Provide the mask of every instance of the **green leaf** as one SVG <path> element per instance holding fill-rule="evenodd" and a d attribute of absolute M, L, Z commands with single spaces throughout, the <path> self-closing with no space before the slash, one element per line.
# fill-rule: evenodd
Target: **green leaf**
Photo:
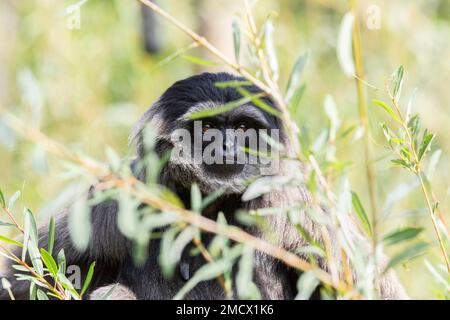
<path fill-rule="evenodd" d="M 226 189 L 224 188 L 219 188 L 219 189 L 210 194 L 206 197 L 203 200 L 200 211 L 204 210 L 207 207 L 217 199 L 224 193 Z"/>
<path fill-rule="evenodd" d="M 336 50 L 338 61 L 343 71 L 347 76 L 352 77 L 355 73 L 355 69 L 352 50 L 353 25 L 355 18 L 354 14 L 351 12 L 347 12 L 344 16 L 341 23 L 338 35 L 337 41 Z"/>
<path fill-rule="evenodd" d="M 45 265 L 52 275 L 56 278 L 56 276 L 58 272 L 58 267 L 55 261 L 49 252 L 47 251 L 43 248 L 42 247 L 40 251 L 42 259 Z"/>
<path fill-rule="evenodd" d="M 10 223 L 6 222 L 0 221 L 0 226 L 7 227 L 15 227 L 15 224 Z"/>
<path fill-rule="evenodd" d="M 393 91 L 393 95 L 396 101 L 398 101 L 400 97 L 401 93 L 401 90 L 403 82 L 403 78 L 404 70 L 403 66 L 400 66 L 393 74 L 393 87 L 394 85 Z"/>
<path fill-rule="evenodd" d="M 1 235 L 0 236 L 0 241 L 11 244 L 16 245 L 22 247 L 23 247 L 23 244 L 17 241 L 5 236 Z"/>
<path fill-rule="evenodd" d="M 240 52 L 241 42 L 241 38 L 240 29 L 239 25 L 235 19 L 233 19 L 232 26 L 232 32 L 233 38 L 234 50 L 235 60 L 237 64 L 239 64 Z"/>
<path fill-rule="evenodd" d="M 297 90 L 299 82 L 300 84 L 301 75 L 306 64 L 309 56 L 309 52 L 306 52 L 298 58 L 294 65 L 290 75 L 286 89 L 286 98 L 285 96 L 286 101 L 291 102 L 292 102 L 294 95 L 294 94 Z"/>
<path fill-rule="evenodd" d="M 36 221 L 33 213 L 28 208 L 24 208 L 24 216 L 25 224 L 29 226 L 29 230 L 30 240 L 37 248 L 38 246 L 38 231 Z"/>
<path fill-rule="evenodd" d="M 44 271 L 43 268 L 43 263 L 41 259 L 42 258 L 39 250 L 37 246 L 31 241 L 29 241 L 28 244 L 28 252 L 33 266 L 35 270 L 39 275 L 43 275 Z"/>
<path fill-rule="evenodd" d="M 89 286 L 92 280 L 94 272 L 95 266 L 95 262 L 92 262 L 90 265 L 87 276 L 86 277 L 85 281 L 83 285 L 83 287 L 81 291 L 81 296 L 85 293 Z"/>
<path fill-rule="evenodd" d="M 182 58 L 190 62 L 198 65 L 211 66 L 219 66 L 222 64 L 217 62 L 205 59 L 202 58 L 189 55 L 183 55 Z"/>
<path fill-rule="evenodd" d="M 232 101 L 214 108 L 207 109 L 196 112 L 189 114 L 189 119 L 193 120 L 210 117 L 230 111 L 239 106 L 249 102 L 252 100 L 247 97 L 245 97 L 240 99 Z"/>
<path fill-rule="evenodd" d="M 48 296 L 40 289 L 37 289 L 37 296 L 38 300 L 49 300 Z"/>
<path fill-rule="evenodd" d="M 52 255 L 54 245 L 55 233 L 55 220 L 53 216 L 52 216 L 49 223 L 48 232 L 48 252 Z"/>
<path fill-rule="evenodd" d="M 245 246 L 243 250 L 242 255 L 239 262 L 237 275 L 236 276 L 236 285 L 238 293 L 240 299 L 260 299 L 261 297 L 260 293 L 256 285 L 252 282 L 253 276 L 254 250 L 251 247 Z"/>
<path fill-rule="evenodd" d="M 352 203 L 356 213 L 360 220 L 366 232 L 370 235 L 372 235 L 372 229 L 367 215 L 358 196 L 355 192 L 351 191 L 352 197 Z"/>
<path fill-rule="evenodd" d="M 253 104 L 263 110 L 275 116 L 280 117 L 281 117 L 281 113 L 277 110 L 265 102 L 261 99 L 261 94 L 253 94 L 249 92 L 249 91 L 242 87 L 236 88 L 239 93 L 245 97 L 248 97 Z"/>
<path fill-rule="evenodd" d="M 425 154 L 430 150 L 433 139 L 434 141 L 435 135 L 431 133 L 429 133 L 426 129 L 423 134 L 423 137 L 421 145 L 420 145 L 418 157 L 420 161 Z"/>
<path fill-rule="evenodd" d="M 3 193 L 1 189 L 0 190 L 0 206 L 3 208 L 7 207 L 6 206 L 5 198 Z"/>
<path fill-rule="evenodd" d="M 264 25 L 264 31 L 265 39 L 264 44 L 265 42 L 265 51 L 266 51 L 269 64 L 271 71 L 272 71 L 273 79 L 277 80 L 279 75 L 279 71 L 278 60 L 276 56 L 276 52 L 274 42 L 274 28 L 273 24 L 271 20 L 267 20 L 265 24 Z"/>
<path fill-rule="evenodd" d="M 233 265 L 234 260 L 241 254 L 242 249 L 242 245 L 237 245 L 228 252 L 226 256 L 219 260 L 206 264 L 199 268 L 192 278 L 191 277 L 182 288 L 178 292 L 174 298 L 175 301 L 181 299 L 200 282 L 210 280 L 215 278 L 231 269 Z"/>
<path fill-rule="evenodd" d="M 164 232 L 161 242 L 160 254 L 158 257 L 158 261 L 161 267 L 163 274 L 167 277 L 171 277 L 173 274 L 175 266 L 173 261 L 171 255 L 165 253 L 171 252 L 170 251 L 176 236 L 179 232 L 179 228 L 173 227 L 168 230 Z"/>
<path fill-rule="evenodd" d="M 246 86 L 251 86 L 252 84 L 253 83 L 247 80 L 231 80 L 229 81 L 215 82 L 215 86 L 219 88 L 234 88 Z"/>
<path fill-rule="evenodd" d="M 29 300 L 36 300 L 37 296 L 37 289 L 38 289 L 35 283 L 32 282 L 31 281 L 29 290 L 30 296 Z"/>
<path fill-rule="evenodd" d="M 88 247 L 90 239 L 91 233 L 91 211 L 89 206 L 85 195 L 83 195 L 74 203 L 71 209 L 69 216 L 68 222 L 70 234 L 71 239 L 76 249 L 83 251 Z"/>
<path fill-rule="evenodd" d="M 298 293 L 296 297 L 296 300 L 309 300 L 314 291 L 320 283 L 320 282 L 313 273 L 309 271 L 310 272 L 304 272 L 299 278 L 297 282 L 297 287 Z"/>
<path fill-rule="evenodd" d="M 442 151 L 443 150 L 439 149 L 435 151 L 434 151 L 430 158 L 426 174 L 427 179 L 431 181 L 431 180 L 433 176 L 440 157 L 442 153 Z"/>
<path fill-rule="evenodd" d="M 400 253 L 394 256 L 389 262 L 384 271 L 385 272 L 391 268 L 397 265 L 408 261 L 424 253 L 426 248 L 429 246 L 428 243 L 424 242 L 418 242 L 408 247 Z"/>
<path fill-rule="evenodd" d="M 390 161 L 395 165 L 398 166 L 406 167 L 404 168 L 410 169 L 411 167 L 410 163 L 406 162 L 405 160 L 399 159 L 394 159 Z"/>
<path fill-rule="evenodd" d="M 398 116 L 395 114 L 393 110 L 382 101 L 374 99 L 373 102 L 374 103 L 382 108 L 395 120 L 399 123 L 402 123 Z"/>
<path fill-rule="evenodd" d="M 7 209 L 11 211 L 15 203 L 19 197 L 20 197 L 21 193 L 20 191 L 16 191 L 10 198 L 8 204 Z"/>
<path fill-rule="evenodd" d="M 406 227 L 406 228 L 401 229 L 393 232 L 384 237 L 383 240 L 387 245 L 391 245 L 396 244 L 403 241 L 409 240 L 414 238 L 423 231 L 423 228 Z"/>
<path fill-rule="evenodd" d="M 300 103 L 306 89 L 306 84 L 302 84 L 297 90 L 296 89 L 292 97 L 290 104 L 290 108 L 292 112 L 293 115 L 297 115 L 299 110 Z"/>
<path fill-rule="evenodd" d="M 195 183 L 193 183 L 191 187 L 191 210 L 195 212 L 200 213 L 201 212 L 202 202 L 202 195 L 200 190 L 197 184 Z"/>
<path fill-rule="evenodd" d="M 64 249 L 61 249 L 58 254 L 57 258 L 58 264 L 58 269 L 60 273 L 65 274 L 66 272 L 66 259 L 64 251 Z"/>

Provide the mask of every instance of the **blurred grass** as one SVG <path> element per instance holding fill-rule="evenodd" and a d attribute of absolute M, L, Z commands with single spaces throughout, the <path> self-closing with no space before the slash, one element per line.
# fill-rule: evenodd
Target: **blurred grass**
<path fill-rule="evenodd" d="M 132 125 L 166 88 L 176 81 L 200 70 L 181 58 L 159 66 L 161 60 L 190 43 L 188 38 L 163 21 L 159 20 L 163 48 L 159 54 L 151 56 L 144 52 L 140 32 L 140 16 L 137 2 L 118 0 L 107 1 L 89 0 L 81 8 L 81 29 L 67 29 L 66 8 L 77 1 L 33 0 L 23 1 L 8 0 L 0 2 L 0 80 L 0 105 L 38 125 L 50 136 L 74 149 L 80 149 L 95 157 L 105 159 L 105 146 L 111 146 L 121 154 L 133 152 L 127 141 Z M 450 120 L 448 84 L 450 80 L 450 6 L 447 0 L 395 1 L 365 1 L 359 1 L 361 12 L 363 56 L 367 82 L 381 89 L 367 88 L 369 99 L 369 115 L 374 143 L 375 165 L 381 209 L 389 194 L 400 185 L 413 183 L 413 177 L 399 169 L 390 167 L 388 153 L 382 146 L 384 142 L 378 123 L 387 120 L 383 112 L 370 103 L 371 99 L 385 100 L 384 80 L 399 65 L 404 65 L 406 72 L 401 106 L 405 107 L 414 89 L 418 88 L 413 104 L 413 110 L 421 114 L 425 126 L 437 134 L 435 148 L 441 148 L 443 152 L 432 183 L 441 208 L 446 213 L 450 212 L 450 165 L 448 159 L 450 152 Z M 281 79 L 285 85 L 295 58 L 310 49 L 310 58 L 303 77 L 307 87 L 298 116 L 299 126 L 308 128 L 313 139 L 319 135 L 327 120 L 322 106 L 326 94 L 332 95 L 337 104 L 340 117 L 347 126 L 358 123 L 355 83 L 343 73 L 336 58 L 337 35 L 342 17 L 348 9 L 346 1 L 258 1 L 256 18 L 261 22 L 271 10 L 278 13 L 275 22 Z M 22 202 L 37 212 L 60 192 L 66 184 L 60 176 L 62 164 L 50 158 L 47 171 L 40 167 L 36 147 L 12 137 L 0 128 L 0 186 L 8 197 L 17 190 L 23 190 Z M 427 240 L 434 241 L 420 191 L 416 188 L 395 204 L 389 217 L 380 227 L 385 233 L 401 226 L 420 226 L 428 229 Z M 417 298 L 432 298 L 434 282 L 423 264 L 422 258 L 396 269 L 410 296 Z M 364 204 L 369 205 L 362 156 L 362 140 L 356 142 L 337 145 L 337 156 L 340 160 L 353 162 L 347 169 L 354 190 L 358 191 Z M 168 1 L 162 3 L 166 9 L 188 25 L 198 26 L 197 15 L 192 5 L 201 1 Z M 366 8 L 376 4 L 381 10 L 381 27 L 378 31 L 366 28 Z M 222 5 L 229 0 L 220 0 L 214 5 L 218 10 L 201 15 L 204 24 L 214 25 L 221 17 Z M 219 48 L 229 51 L 232 46 L 231 22 L 228 29 L 223 30 Z M 432 261 L 439 261 L 437 246 L 426 257 Z M 192 55 L 203 55 L 199 49 L 194 49 Z M 38 123 L 38 114 L 42 107 L 42 122 Z M 221 70 L 216 67 L 207 70 Z"/>

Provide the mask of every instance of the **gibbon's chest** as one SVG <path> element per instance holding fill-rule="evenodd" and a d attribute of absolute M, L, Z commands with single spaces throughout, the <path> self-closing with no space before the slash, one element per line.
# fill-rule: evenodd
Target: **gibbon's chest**
<path fill-rule="evenodd" d="M 171 277 L 166 277 L 163 273 L 160 265 L 158 262 L 160 250 L 160 241 L 152 241 L 149 249 L 150 255 L 143 267 L 136 267 L 131 258 L 125 263 L 119 276 L 118 282 L 130 288 L 136 295 L 138 299 L 146 300 L 173 299 L 177 294 L 188 282 L 199 268 L 205 264 L 205 261 L 201 255 L 189 256 L 190 247 L 185 249 L 179 264 L 174 269 Z M 267 299 L 292 299 L 290 279 L 286 270 L 277 267 L 263 255 L 255 256 L 254 267 L 254 281 L 260 291 L 262 298 Z M 223 288 L 217 279 L 207 280 L 199 283 L 183 297 L 183 299 L 194 300 L 209 300 L 226 299 Z M 236 288 L 233 287 L 233 298 L 238 298 Z M 233 279 L 236 275 L 236 270 L 233 270 Z"/>

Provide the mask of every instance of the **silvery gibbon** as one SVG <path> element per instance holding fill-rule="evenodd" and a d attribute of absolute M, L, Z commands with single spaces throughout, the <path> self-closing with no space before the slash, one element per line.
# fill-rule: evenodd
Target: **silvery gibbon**
<path fill-rule="evenodd" d="M 67 211 L 60 214 L 57 218 L 54 253 L 64 248 L 67 264 L 78 265 L 85 275 L 91 262 L 96 261 L 95 275 L 90 287 L 90 299 L 97 299 L 113 285 L 118 289 L 112 291 L 108 299 L 172 299 L 186 282 L 205 262 L 203 256 L 189 254 L 189 247 L 185 248 L 175 274 L 170 279 L 164 276 L 158 264 L 158 256 L 160 252 L 160 239 L 151 240 L 148 249 L 148 258 L 142 266 L 135 265 L 132 255 L 133 243 L 120 232 L 117 226 L 118 201 L 107 200 L 92 207 L 92 231 L 87 250 L 80 252 L 73 245 L 69 234 Z M 190 188 L 195 182 L 205 196 L 223 187 L 223 194 L 203 210 L 203 215 L 215 220 L 219 212 L 223 213 L 229 224 L 237 225 L 253 235 L 264 238 L 265 234 L 258 227 L 239 224 L 234 213 L 241 209 L 247 210 L 277 207 L 281 208 L 308 203 L 311 198 L 306 188 L 299 186 L 287 186 L 269 192 L 249 201 L 243 201 L 242 195 L 246 188 L 248 179 L 261 173 L 258 163 L 235 163 L 228 161 L 210 164 L 171 157 L 160 171 L 159 182 L 177 194 L 186 208 L 190 208 Z M 143 129 L 149 125 L 156 135 L 155 152 L 161 157 L 174 146 L 171 137 L 175 130 L 182 129 L 195 134 L 193 121 L 189 115 L 199 111 L 213 108 L 244 98 L 234 86 L 217 86 L 216 82 L 241 81 L 245 79 L 226 73 L 202 73 L 177 82 L 167 89 L 143 116 L 133 131 L 132 138 L 137 144 L 137 159 L 144 157 Z M 225 157 L 241 146 L 226 137 L 230 129 L 244 132 L 248 130 L 279 129 L 279 142 L 290 148 L 280 118 L 244 99 L 242 104 L 223 113 L 212 115 L 202 119 L 200 133 L 205 134 L 213 129 L 224 133 L 223 147 L 216 150 L 214 156 Z M 255 251 L 253 280 L 258 288 L 263 299 L 294 299 L 297 293 L 296 282 L 300 274 L 269 255 Z M 265 216 L 266 221 L 280 246 L 292 252 L 298 248 L 307 245 L 307 241 L 301 237 L 286 215 L 279 213 Z M 223 290 L 216 279 L 201 282 L 184 297 L 187 299 L 225 299 Z M 402 299 L 407 297 L 394 272 L 390 271 L 381 277 L 379 294 L 382 299 Z M 17 299 L 27 299 L 29 295 L 29 281 L 16 281 L 13 274 L 18 272 L 9 266 L 6 276 L 12 285 L 12 291 Z M 297 214 L 303 228 L 320 241 L 319 225 L 300 209 Z M 303 169 L 301 164 L 282 160 L 273 175 L 284 176 Z M 47 247 L 47 228 L 42 228 L 40 234 L 39 246 Z M 244 89 L 251 94 L 260 94 L 261 90 L 254 86 L 245 84 Z M 270 98 L 261 95 L 261 100 L 273 108 L 277 108 Z M 207 246 L 213 235 L 203 233 L 202 242 Z M 135 174 L 141 180 L 146 180 L 145 169 Z M 1 299 L 9 299 L 6 290 L 0 290 Z M 326 261 L 319 260 L 320 267 L 327 269 Z M 332 238 L 334 230 L 329 230 Z M 207 148 L 203 143 L 200 148 Z"/>

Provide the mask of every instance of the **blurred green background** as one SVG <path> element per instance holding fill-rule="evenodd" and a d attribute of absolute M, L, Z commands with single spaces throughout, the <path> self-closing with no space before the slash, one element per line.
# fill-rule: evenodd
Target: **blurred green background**
<path fill-rule="evenodd" d="M 150 54 L 143 49 L 141 14 L 138 1 L 110 0 L 71 1 L 67 0 L 1 0 L 0 6 L 0 105 L 74 150 L 81 150 L 94 157 L 105 160 L 105 146 L 110 146 L 123 155 L 132 152 L 127 140 L 132 126 L 163 91 L 175 81 L 205 70 L 212 71 L 227 70 L 221 67 L 198 67 L 180 58 L 161 64 L 165 58 L 191 43 L 189 38 L 162 19 L 157 18 L 157 53 Z M 425 126 L 438 135 L 433 150 L 443 149 L 432 183 L 443 212 L 450 213 L 450 167 L 448 159 L 450 152 L 450 89 L 450 0 L 394 1 L 359 0 L 364 63 L 367 82 L 381 89 L 367 88 L 380 206 L 390 215 L 380 226 L 385 233 L 401 226 L 419 226 L 427 228 L 424 239 L 434 244 L 425 257 L 435 263 L 441 260 L 421 194 L 414 184 L 414 177 L 400 169 L 391 167 L 378 122 L 386 120 L 385 114 L 369 102 L 372 98 L 387 100 L 384 89 L 384 83 L 393 70 L 402 64 L 405 68 L 405 80 L 401 105 L 405 106 L 417 87 L 412 109 L 421 115 Z M 358 123 L 355 81 L 343 73 L 336 56 L 337 35 L 342 18 L 348 10 L 348 1 L 259 0 L 254 9 L 259 23 L 270 13 L 274 14 L 275 38 L 280 64 L 280 82 L 285 85 L 295 59 L 309 49 L 310 58 L 303 76 L 307 88 L 296 120 L 300 127 L 308 128 L 314 140 L 326 126 L 327 119 L 323 110 L 323 102 L 326 95 L 334 97 L 344 128 Z M 39 214 L 68 185 L 61 175 L 64 169 L 58 159 L 46 158 L 41 149 L 13 135 L 4 124 L 0 123 L 0 186 L 7 197 L 20 189 L 24 195 L 19 202 Z M 167 0 L 157 2 L 183 22 L 208 38 L 232 58 L 231 23 L 234 17 L 240 17 L 244 11 L 241 0 Z M 424 259 L 420 258 L 396 269 L 408 292 L 414 298 L 434 298 L 435 280 L 424 266 Z M 362 141 L 338 143 L 337 156 L 342 161 L 350 161 L 351 165 L 346 169 L 352 185 L 368 208 L 368 195 L 363 164 Z M 202 49 L 193 49 L 189 54 L 209 58 Z M 80 3 L 79 19 L 68 7 Z M 397 195 L 394 206 L 386 206 L 390 195 Z M 379 12 L 379 26 L 373 19 Z"/>

